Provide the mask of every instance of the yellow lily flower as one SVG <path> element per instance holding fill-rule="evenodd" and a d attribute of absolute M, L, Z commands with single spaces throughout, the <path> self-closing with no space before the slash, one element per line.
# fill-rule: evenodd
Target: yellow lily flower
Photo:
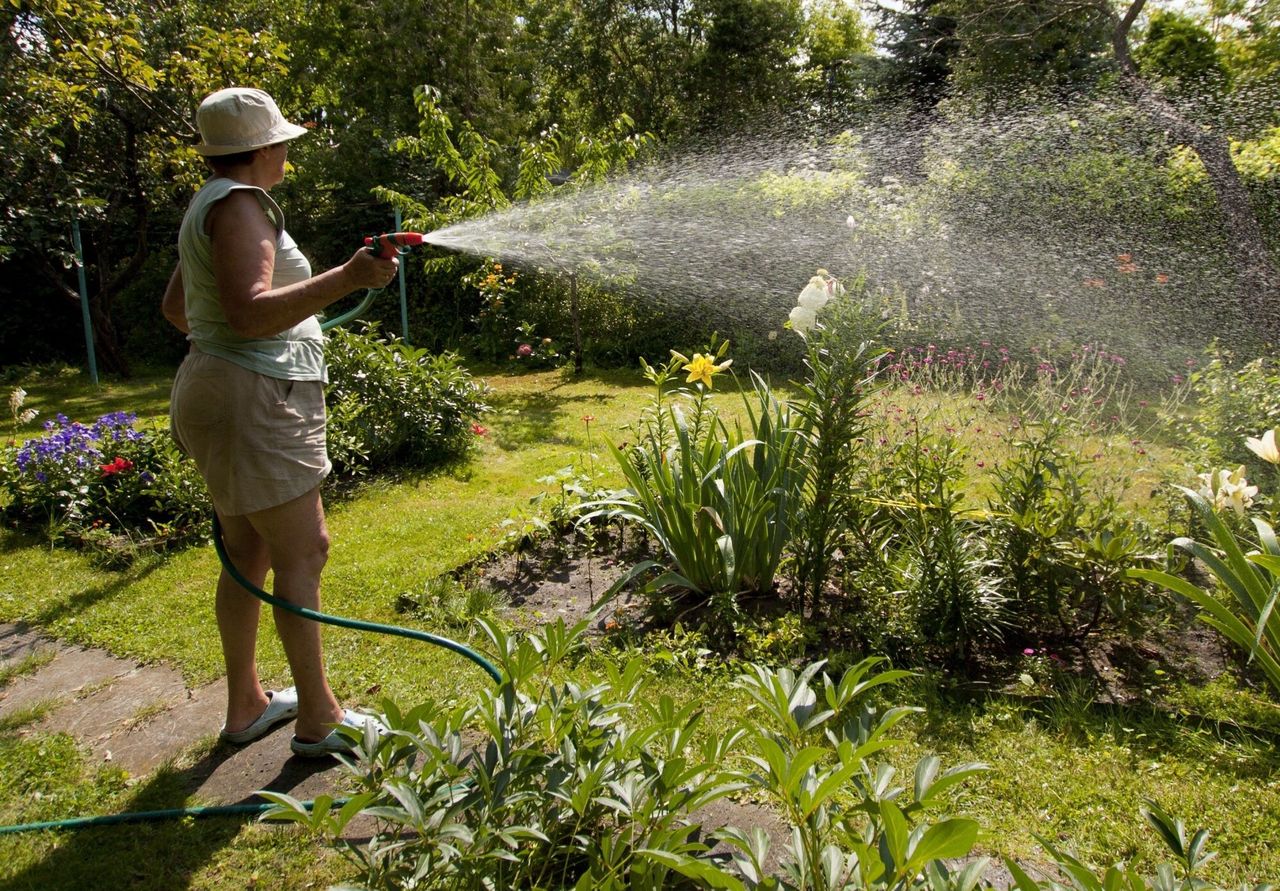
<path fill-rule="evenodd" d="M 690 372 L 686 383 L 700 382 L 710 390 L 713 386 L 712 379 L 713 375 L 722 372 L 732 364 L 732 358 L 716 365 L 711 357 L 695 352 L 693 359 L 683 366 L 683 370 Z"/>

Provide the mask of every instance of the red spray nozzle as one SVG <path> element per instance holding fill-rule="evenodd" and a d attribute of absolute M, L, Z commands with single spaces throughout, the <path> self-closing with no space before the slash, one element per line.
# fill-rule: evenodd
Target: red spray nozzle
<path fill-rule="evenodd" d="M 422 245 L 425 241 L 425 234 L 416 232 L 392 232 L 364 238 L 364 243 L 369 251 L 387 259 L 396 256 L 401 248 L 406 249 Z"/>

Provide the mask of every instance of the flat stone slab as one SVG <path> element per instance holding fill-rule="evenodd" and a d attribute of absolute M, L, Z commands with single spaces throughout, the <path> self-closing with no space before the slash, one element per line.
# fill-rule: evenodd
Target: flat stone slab
<path fill-rule="evenodd" d="M 45 701 L 61 702 L 72 698 L 86 688 L 110 682 L 137 669 L 135 663 L 114 657 L 104 651 L 72 647 L 60 647 L 54 659 L 33 674 L 21 677 L 0 690 L 0 718 Z"/>
<path fill-rule="evenodd" d="M 293 733 L 291 724 L 286 724 L 275 729 L 266 736 L 247 745 L 238 747 L 220 744 L 212 768 L 193 791 L 202 799 L 215 803 L 235 803 L 257 801 L 255 793 L 260 790 L 286 793 L 298 799 L 311 799 L 320 794 L 333 794 L 343 777 L 340 764 L 333 758 L 300 758 L 291 752 L 289 745 Z"/>
<path fill-rule="evenodd" d="M 184 690 L 166 709 L 150 716 L 147 720 L 127 726 L 104 743 L 105 749 L 111 753 L 111 762 L 135 776 L 147 774 L 196 742 L 217 733 L 222 723 L 226 700 L 226 680 L 221 679 L 203 687 Z"/>
<path fill-rule="evenodd" d="M 37 629 L 23 623 L 0 623 L 0 668 L 6 668 L 17 665 L 30 656 L 42 651 L 58 651 L 63 646 L 40 635 Z"/>
<path fill-rule="evenodd" d="M 171 668 L 156 665 L 138 667 L 109 681 L 103 686 L 72 704 L 55 709 L 36 726 L 38 730 L 49 732 L 64 732 L 73 736 L 98 759 L 110 760 L 115 738 L 130 731 L 136 725 L 159 723 L 149 719 L 162 714 L 187 699 L 187 688 L 181 675 Z M 135 765 L 120 765 L 132 773 L 138 772 Z M 171 755 L 178 750 L 174 748 L 167 752 Z"/>

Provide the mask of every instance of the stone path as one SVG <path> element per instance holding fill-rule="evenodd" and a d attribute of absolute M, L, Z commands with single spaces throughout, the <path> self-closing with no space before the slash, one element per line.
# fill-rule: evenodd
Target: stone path
<path fill-rule="evenodd" d="M 95 761 L 111 763 L 142 780 L 187 749 L 219 732 L 225 712 L 225 680 L 190 690 L 178 672 L 164 665 L 139 665 L 98 650 L 68 645 L 49 639 L 27 625 L 0 623 L 0 669 L 14 666 L 33 656 L 45 661 L 37 669 L 0 688 L 0 719 L 37 707 L 43 707 L 43 717 L 20 732 L 66 732 L 75 738 Z M 301 759 L 290 752 L 291 725 L 287 723 L 246 747 L 218 746 L 182 772 L 190 793 L 202 804 L 227 804 L 260 801 L 254 793 L 261 789 L 285 792 L 301 800 L 336 791 L 341 774 L 334 759 Z"/>

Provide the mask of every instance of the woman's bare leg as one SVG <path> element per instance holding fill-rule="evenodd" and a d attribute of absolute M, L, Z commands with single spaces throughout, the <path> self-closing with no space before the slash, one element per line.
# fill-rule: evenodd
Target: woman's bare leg
<path fill-rule="evenodd" d="M 329 541 L 319 487 L 280 506 L 247 515 L 247 519 L 264 543 L 274 575 L 273 594 L 293 604 L 315 610 L 320 608 L 320 577 L 328 556 Z M 336 723 L 342 720 L 343 710 L 329 687 L 323 665 L 320 624 L 276 607 L 274 611 L 275 623 L 286 653 L 298 693 L 299 710 L 294 734 L 302 741 L 314 741 L 325 737 Z"/>
<path fill-rule="evenodd" d="M 228 699 L 225 729 L 234 732 L 248 727 L 267 708 L 268 700 L 260 684 L 256 663 L 256 644 L 261 602 L 242 587 L 223 568 L 217 584 L 215 609 L 227 673 Z M 269 557 L 265 544 L 249 522 L 242 516 L 226 517 L 219 514 L 223 535 L 223 544 L 232 563 L 247 580 L 261 588 L 269 566 Z"/>

